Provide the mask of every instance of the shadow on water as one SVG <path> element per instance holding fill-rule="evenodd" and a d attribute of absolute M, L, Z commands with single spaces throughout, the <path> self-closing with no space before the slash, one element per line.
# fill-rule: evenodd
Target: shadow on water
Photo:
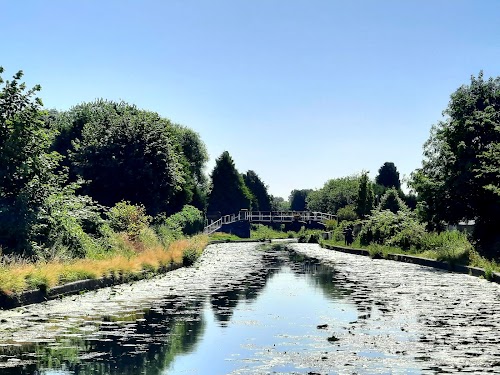
<path fill-rule="evenodd" d="M 145 310 L 124 313 L 120 315 L 95 317 L 90 319 L 86 317 L 74 323 L 69 332 L 49 342 L 36 342 L 17 344 L 0 343 L 0 373 L 4 375 L 51 374 L 108 374 L 112 375 L 153 374 L 163 374 L 177 356 L 195 351 L 197 344 L 204 335 L 206 324 L 204 313 L 204 307 L 207 301 L 219 326 L 225 327 L 230 321 L 237 306 L 244 301 L 247 305 L 256 301 L 272 278 L 279 274 L 284 266 L 290 267 L 296 277 L 305 277 L 308 283 L 321 290 L 326 298 L 332 300 L 343 299 L 353 292 L 335 281 L 335 273 L 332 267 L 322 264 L 318 261 L 291 251 L 276 251 L 270 250 L 263 254 L 263 267 L 253 270 L 243 283 L 233 284 L 228 279 L 225 288 L 218 288 L 208 295 L 170 296 L 158 305 Z"/>

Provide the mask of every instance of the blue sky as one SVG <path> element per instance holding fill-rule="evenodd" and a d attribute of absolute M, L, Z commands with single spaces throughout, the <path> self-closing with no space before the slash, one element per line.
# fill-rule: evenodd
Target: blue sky
<path fill-rule="evenodd" d="M 439 121 L 453 91 L 483 69 L 486 77 L 500 76 L 500 0 L 432 0 L 300 1 L 290 0 L 134 1 L 0 0 L 2 41 L 0 52 L 0 63 L 9 75 L 20 69 L 24 70 L 27 84 L 42 84 L 41 96 L 47 108 L 65 109 L 82 102 L 101 98 L 126 101 L 160 114 L 197 131 L 205 142 L 210 155 L 207 174 L 213 169 L 215 159 L 226 149 L 231 154 L 240 173 L 252 168 L 258 173 L 273 194 L 287 198 L 293 188 L 319 188 L 329 179 L 368 170 L 373 179 L 384 162 L 393 161 L 402 175 L 408 175 L 421 164 L 423 144 L 428 137 L 431 125 Z"/>

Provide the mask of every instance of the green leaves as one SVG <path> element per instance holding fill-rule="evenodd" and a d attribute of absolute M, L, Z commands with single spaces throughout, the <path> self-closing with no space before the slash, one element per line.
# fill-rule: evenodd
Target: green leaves
<path fill-rule="evenodd" d="M 201 197 L 205 182 L 202 170 L 207 158 L 205 147 L 196 133 L 160 117 L 157 113 L 141 110 L 130 104 L 99 100 L 92 103 L 84 103 L 73 108 L 69 111 L 58 115 L 55 122 L 61 133 L 54 142 L 54 148 L 69 156 L 70 176 L 80 176 L 86 181 L 82 191 L 106 206 L 112 206 L 122 200 L 144 205 L 148 213 L 155 215 L 161 212 L 171 213 L 180 210 L 184 204 L 192 202 L 194 193 Z"/>
<path fill-rule="evenodd" d="M 411 184 L 425 203 L 423 212 L 427 221 L 436 226 L 441 222 L 455 223 L 464 219 L 476 219 L 476 239 L 484 251 L 500 254 L 500 231 L 495 223 L 499 220 L 500 204 L 500 158 L 499 154 L 500 134 L 500 77 L 484 80 L 482 71 L 477 78 L 472 75 L 470 85 L 463 85 L 452 94 L 450 102 L 444 113 L 447 117 L 432 128 L 430 137 L 424 146 L 424 157 L 423 166 L 413 174 Z"/>
<path fill-rule="evenodd" d="M 332 179 L 326 182 L 323 188 L 309 193 L 307 197 L 307 206 L 310 211 L 315 211 L 336 214 L 337 210 L 348 205 L 355 204 L 358 194 L 360 180 L 360 176 L 351 176 L 347 177 Z"/>
<path fill-rule="evenodd" d="M 228 152 L 224 151 L 218 159 L 211 175 L 212 185 L 212 189 L 209 196 L 208 212 L 218 212 L 222 215 L 232 214 L 236 213 L 242 209 L 251 209 L 251 204 L 252 196 L 245 184 L 242 177 L 238 172 L 236 168 L 233 160 Z"/>

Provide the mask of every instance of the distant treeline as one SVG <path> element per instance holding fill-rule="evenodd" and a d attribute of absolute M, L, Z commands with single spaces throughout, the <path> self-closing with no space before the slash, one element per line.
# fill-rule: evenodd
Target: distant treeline
<path fill-rule="evenodd" d="M 391 221 L 391 228 L 405 228 L 409 237 L 412 230 L 443 231 L 447 225 L 466 220 L 475 220 L 473 241 L 478 250 L 491 257 L 498 257 L 500 253 L 500 130 L 500 78 L 484 80 L 482 72 L 452 94 L 444 119 L 432 127 L 430 138 L 425 144 L 423 166 L 411 174 L 407 183 L 412 190 L 408 195 L 402 191 L 399 173 L 393 162 L 385 162 L 372 182 L 367 173 L 329 180 L 319 190 L 297 189 L 292 191 L 288 200 L 270 195 L 264 183 L 252 169 L 241 175 L 227 150 L 220 155 L 208 178 L 204 171 L 208 157 L 205 145 L 196 132 L 151 112 L 126 103 L 101 100 L 77 105 L 67 111 L 44 110 L 40 99 L 36 97 L 41 87 L 25 88 L 20 71 L 10 81 L 0 81 L 0 246 L 3 252 L 34 256 L 57 254 L 60 249 L 69 249 L 72 254 L 84 257 L 91 247 L 109 248 L 109 232 L 118 230 L 122 221 L 151 223 L 188 234 L 201 229 L 206 214 L 214 216 L 235 213 L 242 209 L 262 210 L 309 210 L 337 214 L 339 221 L 348 222 L 359 220 L 366 224 Z M 364 239 L 376 241 L 381 236 L 367 232 Z"/>

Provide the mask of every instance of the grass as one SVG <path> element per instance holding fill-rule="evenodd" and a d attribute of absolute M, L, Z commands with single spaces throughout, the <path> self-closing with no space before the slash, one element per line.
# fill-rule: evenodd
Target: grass
<path fill-rule="evenodd" d="M 208 236 L 200 235 L 171 242 L 168 246 L 162 246 L 160 240 L 152 241 L 152 233 L 147 233 L 148 242 L 133 242 L 126 240 L 126 236 L 118 236 L 116 239 L 118 247 L 113 249 L 107 257 L 100 256 L 95 258 L 78 259 L 66 261 L 56 260 L 45 262 L 30 262 L 26 260 L 4 258 L 0 263 L 0 292 L 9 295 L 32 289 L 39 289 L 46 290 L 73 281 L 99 278 L 104 276 L 123 277 L 133 276 L 144 271 L 157 272 L 173 264 L 185 264 L 185 258 L 187 253 L 191 262 L 201 255 L 208 242 Z"/>
<path fill-rule="evenodd" d="M 237 241 L 243 239 L 233 234 L 226 233 L 220 232 L 216 232 L 209 235 L 209 239 L 215 241 Z"/>
<path fill-rule="evenodd" d="M 286 232 L 275 230 L 265 225 L 259 224 L 255 224 L 257 225 L 252 225 L 251 236 L 252 239 L 262 240 L 269 239 L 277 239 L 294 238 L 294 232 Z"/>
<path fill-rule="evenodd" d="M 472 246 L 468 241 L 464 241 L 463 237 L 453 232 L 446 232 L 439 234 L 429 234 L 429 237 L 424 244 L 422 249 L 417 249 L 413 248 L 406 250 L 396 247 L 378 244 L 373 243 L 367 246 L 361 245 L 358 237 L 352 245 L 353 248 L 356 248 L 368 250 L 371 258 L 378 257 L 387 258 L 388 254 L 399 254 L 415 256 L 423 258 L 447 262 L 450 264 L 458 264 L 481 268 L 485 269 L 486 278 L 492 279 L 494 272 L 500 272 L 500 265 L 494 260 L 490 260 L 483 257 L 474 250 Z M 345 246 L 344 241 L 332 240 L 325 240 L 321 243 L 337 246 Z"/>

